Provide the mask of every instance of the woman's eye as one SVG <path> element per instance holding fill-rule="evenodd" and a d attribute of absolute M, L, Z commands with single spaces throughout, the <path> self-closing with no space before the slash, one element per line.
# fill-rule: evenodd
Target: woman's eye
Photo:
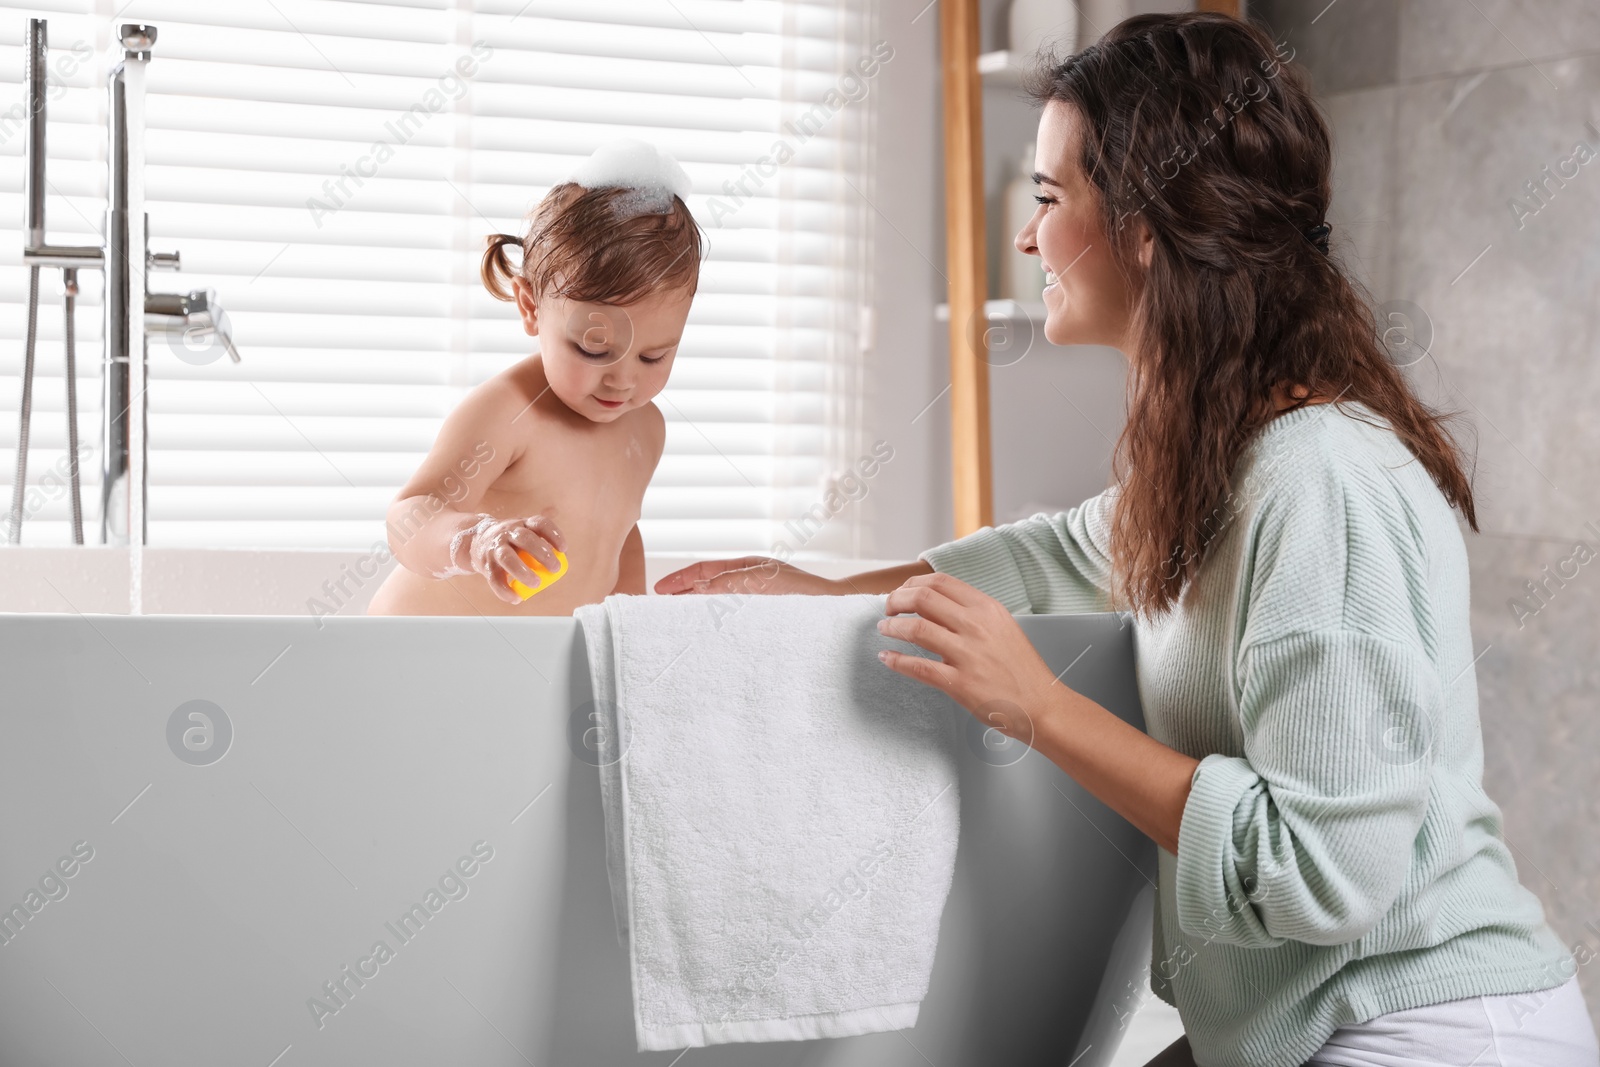
<path fill-rule="evenodd" d="M 1036 194 L 1032 197 L 1037 204 L 1044 205 L 1056 203 L 1055 202 L 1054 198 Z"/>

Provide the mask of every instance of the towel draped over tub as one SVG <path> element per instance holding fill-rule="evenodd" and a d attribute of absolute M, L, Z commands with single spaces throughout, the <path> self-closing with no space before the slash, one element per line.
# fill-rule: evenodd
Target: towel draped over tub
<path fill-rule="evenodd" d="M 595 725 L 585 735 L 601 775 L 610 880 L 619 935 L 628 950 L 639 1051 L 734 1042 L 840 1037 L 911 1027 L 928 988 L 943 909 L 953 874 L 959 827 L 956 744 L 963 712 L 940 691 L 905 678 L 877 661 L 879 648 L 913 649 L 876 631 L 885 596 L 727 595 L 617 596 L 577 609 L 589 658 L 594 700 L 579 712 Z"/>

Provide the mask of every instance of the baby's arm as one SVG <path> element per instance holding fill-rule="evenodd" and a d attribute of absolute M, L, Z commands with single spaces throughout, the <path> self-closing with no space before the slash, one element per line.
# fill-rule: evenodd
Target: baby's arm
<path fill-rule="evenodd" d="M 637 521 L 627 535 L 619 556 L 618 579 L 612 593 L 643 595 L 647 593 L 644 547 Z M 649 403 L 640 412 L 649 440 L 650 476 L 659 463 L 665 444 L 665 418 L 653 403 Z"/>
<path fill-rule="evenodd" d="M 549 545 L 565 549 L 560 533 L 549 520 L 538 516 L 498 520 L 477 511 L 485 493 L 521 452 L 523 436 L 514 422 L 536 418 L 521 392 L 498 376 L 472 390 L 446 419 L 429 454 L 387 510 L 389 547 L 400 564 L 433 580 L 477 572 L 484 573 L 496 595 L 512 604 L 521 600 L 504 582 L 507 573 L 531 587 L 539 587 L 539 580 L 513 550 L 521 547 L 554 571 L 560 568 Z"/>

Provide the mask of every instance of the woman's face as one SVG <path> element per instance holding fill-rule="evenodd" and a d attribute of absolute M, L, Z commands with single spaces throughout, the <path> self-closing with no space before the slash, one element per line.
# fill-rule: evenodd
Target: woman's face
<path fill-rule="evenodd" d="M 1097 344 L 1117 347 L 1128 355 L 1127 336 L 1133 302 L 1132 290 L 1111 259 L 1109 243 L 1101 227 L 1098 191 L 1089 181 L 1080 164 L 1081 121 L 1074 107 L 1053 100 L 1045 106 L 1039 122 L 1034 173 L 1039 207 L 1014 240 L 1017 250 L 1041 257 L 1047 276 L 1042 296 L 1046 307 L 1045 338 L 1056 345 Z M 1149 247 L 1141 247 L 1141 259 L 1148 264 Z M 1148 234 L 1143 232 L 1141 246 L 1149 246 Z"/>

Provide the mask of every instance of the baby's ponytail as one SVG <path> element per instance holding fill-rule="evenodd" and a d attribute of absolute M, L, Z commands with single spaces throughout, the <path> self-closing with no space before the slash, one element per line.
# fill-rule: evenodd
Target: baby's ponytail
<path fill-rule="evenodd" d="M 508 244 L 523 249 L 522 239 L 514 235 L 499 233 L 487 236 L 487 247 L 482 260 L 480 271 L 482 282 L 490 294 L 499 300 L 512 301 L 514 297 L 511 280 L 519 274 L 511 265 L 506 255 L 505 248 Z"/>

